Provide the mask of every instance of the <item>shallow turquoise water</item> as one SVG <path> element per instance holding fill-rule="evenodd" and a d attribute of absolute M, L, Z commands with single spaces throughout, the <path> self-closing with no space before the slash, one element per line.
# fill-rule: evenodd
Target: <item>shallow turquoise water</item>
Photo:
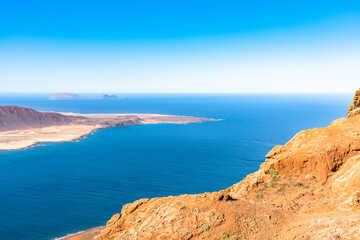
<path fill-rule="evenodd" d="M 36 240 L 49 239 L 88 228 L 104 225 L 111 216 L 121 210 L 122 205 L 140 198 L 147 198 L 188 193 L 211 192 L 226 188 L 241 180 L 248 174 L 257 170 L 265 155 L 274 145 L 286 143 L 295 133 L 303 129 L 326 126 L 334 119 L 345 116 L 348 104 L 351 100 L 351 94 L 337 95 L 128 95 L 130 99 L 109 101 L 98 100 L 62 101 L 50 101 L 46 99 L 47 95 L 9 95 L 0 95 L 0 105 L 19 105 L 45 111 L 59 111 L 89 113 L 157 113 L 211 117 L 224 120 L 220 121 L 181 125 L 164 124 L 135 126 L 113 129 L 98 130 L 93 134 L 76 142 L 58 143 L 46 143 L 24 150 L 0 152 L 0 235 L 3 239 L 12 240 L 19 239 Z"/>

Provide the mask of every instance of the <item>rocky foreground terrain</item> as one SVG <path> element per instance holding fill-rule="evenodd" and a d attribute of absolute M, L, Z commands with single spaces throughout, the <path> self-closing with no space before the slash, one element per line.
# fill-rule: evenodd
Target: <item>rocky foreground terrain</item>
<path fill-rule="evenodd" d="M 285 146 L 276 146 L 267 154 L 266 159 L 257 172 L 249 175 L 242 181 L 223 191 L 203 194 L 174 196 L 150 199 L 142 199 L 124 206 L 121 212 L 114 215 L 108 222 L 105 229 L 94 239 L 99 240 L 168 239 L 179 239 L 183 240 L 198 239 L 214 240 L 219 239 L 270 239 L 330 239 L 334 240 L 347 239 L 360 239 L 360 115 L 350 114 L 348 118 L 335 120 L 329 127 L 306 130 L 297 133 Z M 77 235 L 76 239 L 92 239 L 88 234 L 86 238 Z M 355 102 L 360 92 L 354 97 Z M 355 111 L 356 107 L 349 111 Z"/>

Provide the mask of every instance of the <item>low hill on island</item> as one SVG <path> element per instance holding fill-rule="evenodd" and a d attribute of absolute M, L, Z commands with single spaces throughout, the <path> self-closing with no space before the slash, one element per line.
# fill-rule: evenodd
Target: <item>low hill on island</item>
<path fill-rule="evenodd" d="M 42 127 L 58 125 L 63 125 L 71 123 L 75 118 L 51 112 L 40 112 L 29 108 L 25 108 L 17 106 L 0 106 L 0 131 L 5 131 L 21 129 Z"/>
<path fill-rule="evenodd" d="M 48 98 L 51 100 L 77 100 L 82 98 L 79 95 L 70 93 L 54 93 Z"/>
<path fill-rule="evenodd" d="M 331 240 L 352 239 L 360 239 L 360 114 L 337 120 L 327 127 L 301 131 L 283 146 L 276 146 L 267 154 L 266 159 L 257 172 L 249 175 L 243 180 L 229 188 L 219 192 L 165 197 L 150 199 L 141 199 L 123 206 L 121 213 L 114 214 L 96 240 L 172 239 L 187 240 L 204 239 L 208 240 L 229 239 L 233 240 L 246 239 L 280 240 L 295 239 L 327 239 Z M 358 105 L 354 104 L 350 111 L 356 110 Z M 353 101 L 357 103 L 358 92 Z M 77 239 L 82 239 L 80 234 Z"/>

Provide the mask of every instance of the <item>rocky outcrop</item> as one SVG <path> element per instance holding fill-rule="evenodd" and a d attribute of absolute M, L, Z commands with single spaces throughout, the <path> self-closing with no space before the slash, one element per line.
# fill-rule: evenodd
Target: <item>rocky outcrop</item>
<path fill-rule="evenodd" d="M 122 212 L 113 216 L 96 240 L 145 239 L 178 239 L 182 240 L 197 239 L 348 239 L 360 239 L 360 116 L 336 120 L 329 127 L 312 129 L 299 132 L 287 143 L 283 146 L 275 146 L 266 156 L 266 160 L 260 167 L 259 171 L 249 175 L 242 181 L 227 189 L 219 192 L 150 199 L 143 199 L 124 206 Z"/>
<path fill-rule="evenodd" d="M 331 187 L 332 191 L 339 197 L 348 197 L 353 195 L 356 193 L 360 193 L 360 155 L 355 155 L 357 156 L 352 157 L 342 166 L 340 170 L 336 172 L 336 174 L 330 178 Z"/>
<path fill-rule="evenodd" d="M 360 89 L 355 92 L 355 95 L 353 99 L 353 103 L 349 105 L 348 110 L 348 117 L 352 117 L 360 114 Z"/>
<path fill-rule="evenodd" d="M 115 95 L 112 95 L 104 94 L 99 98 L 106 100 L 114 100 L 119 98 Z"/>
<path fill-rule="evenodd" d="M 275 148 L 267 154 L 265 162 L 262 167 L 265 171 L 272 168 L 281 173 L 286 174 L 299 174 L 304 176 L 310 173 L 319 178 L 328 178 L 332 173 L 337 171 L 342 164 L 350 157 L 357 154 L 360 149 L 360 135 L 356 134 L 360 132 L 359 118 L 353 119 L 344 119 L 333 122 L 329 127 L 305 130 L 300 132 L 284 146 Z"/>

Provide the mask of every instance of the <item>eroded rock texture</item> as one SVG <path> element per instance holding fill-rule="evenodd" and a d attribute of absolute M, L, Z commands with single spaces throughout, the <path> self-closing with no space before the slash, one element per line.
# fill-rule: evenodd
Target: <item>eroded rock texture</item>
<path fill-rule="evenodd" d="M 355 95 L 353 99 L 353 103 L 349 105 L 348 110 L 348 117 L 350 117 L 355 116 L 360 114 L 360 89 L 355 92 Z"/>

